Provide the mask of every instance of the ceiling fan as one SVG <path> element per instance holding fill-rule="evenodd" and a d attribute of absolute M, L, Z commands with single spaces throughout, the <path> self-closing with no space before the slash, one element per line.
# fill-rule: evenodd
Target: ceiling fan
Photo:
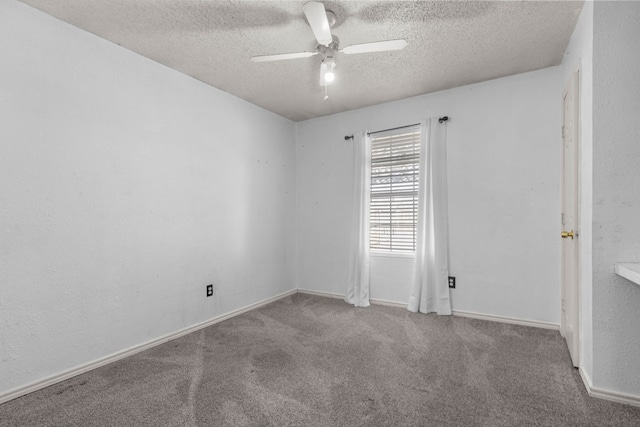
<path fill-rule="evenodd" d="M 348 54 L 354 54 L 398 50 L 402 49 L 407 46 L 407 41 L 403 39 L 398 39 L 350 45 L 343 48 L 339 48 L 339 40 L 336 36 L 331 34 L 331 27 L 336 23 L 336 17 L 334 13 L 325 9 L 324 3 L 312 1 L 304 4 L 302 9 L 318 43 L 314 51 L 253 56 L 250 61 L 257 62 L 266 62 L 302 58 L 306 58 L 321 54 L 323 58 L 320 69 L 320 85 L 325 87 L 325 99 L 327 99 L 326 88 L 335 78 L 334 70 L 336 66 L 335 57 L 336 52 Z"/>

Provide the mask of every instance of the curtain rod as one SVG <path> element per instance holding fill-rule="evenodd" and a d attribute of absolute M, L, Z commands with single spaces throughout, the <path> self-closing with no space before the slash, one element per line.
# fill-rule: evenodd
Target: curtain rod
<path fill-rule="evenodd" d="M 380 130 L 372 132 L 368 132 L 367 135 L 371 135 L 388 131 L 396 130 L 406 128 L 415 126 L 420 125 L 420 123 L 416 123 L 414 124 L 408 125 L 392 128 Z"/>
<path fill-rule="evenodd" d="M 383 132 L 401 129 L 416 126 L 421 124 L 419 123 L 414 123 L 416 124 L 407 125 L 393 128 L 376 131 L 372 132 L 368 132 L 367 135 L 371 135 Z M 443 116 L 438 119 L 439 123 L 442 123 L 448 121 L 449 117 L 447 116 Z M 346 140 L 352 139 L 355 137 L 352 135 L 348 135 L 343 138 Z"/>

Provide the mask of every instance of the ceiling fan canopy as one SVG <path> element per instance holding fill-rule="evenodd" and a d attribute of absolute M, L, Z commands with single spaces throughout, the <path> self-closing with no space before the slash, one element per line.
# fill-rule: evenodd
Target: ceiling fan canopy
<path fill-rule="evenodd" d="M 407 41 L 403 39 L 398 39 L 356 44 L 340 48 L 339 39 L 331 33 L 331 27 L 336 23 L 336 17 L 334 13 L 326 10 L 324 4 L 320 2 L 311 1 L 304 4 L 302 8 L 308 23 L 312 30 L 317 42 L 315 50 L 309 51 L 253 56 L 251 62 L 268 62 L 312 57 L 316 55 L 322 55 L 323 59 L 320 72 L 320 85 L 325 86 L 331 82 L 334 77 L 333 70 L 336 66 L 335 57 L 336 52 L 347 54 L 355 54 L 399 50 L 407 47 Z"/>

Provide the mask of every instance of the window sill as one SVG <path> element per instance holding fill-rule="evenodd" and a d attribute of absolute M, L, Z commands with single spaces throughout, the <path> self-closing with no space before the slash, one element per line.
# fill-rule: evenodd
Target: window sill
<path fill-rule="evenodd" d="M 411 259 L 415 258 L 415 253 L 399 253 L 395 252 L 375 251 L 371 250 L 370 252 L 370 256 L 375 257 L 401 258 L 411 258 Z"/>

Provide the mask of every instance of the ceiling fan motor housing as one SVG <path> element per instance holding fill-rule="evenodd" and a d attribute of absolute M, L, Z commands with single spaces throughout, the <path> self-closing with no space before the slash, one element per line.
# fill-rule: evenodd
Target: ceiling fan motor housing
<path fill-rule="evenodd" d="M 333 35 L 332 36 L 332 42 L 327 46 L 321 44 L 317 44 L 316 47 L 316 51 L 317 51 L 325 57 L 325 58 L 329 56 L 333 57 L 335 53 L 335 52 L 339 50 L 339 40 L 337 36 Z"/>

